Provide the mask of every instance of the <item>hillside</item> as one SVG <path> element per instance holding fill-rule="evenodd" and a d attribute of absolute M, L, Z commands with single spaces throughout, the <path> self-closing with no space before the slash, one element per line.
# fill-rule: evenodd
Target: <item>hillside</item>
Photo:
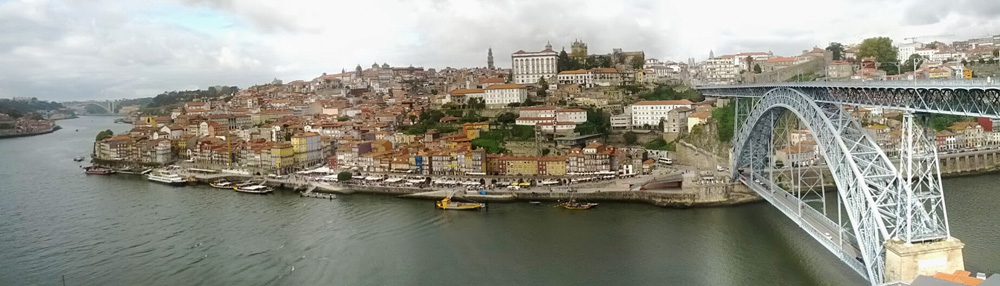
<path fill-rule="evenodd" d="M 29 100 L 0 99 L 0 113 L 6 114 L 16 118 L 22 117 L 32 113 L 56 110 L 64 108 L 62 104 L 56 102 L 42 101 L 33 98 Z"/>

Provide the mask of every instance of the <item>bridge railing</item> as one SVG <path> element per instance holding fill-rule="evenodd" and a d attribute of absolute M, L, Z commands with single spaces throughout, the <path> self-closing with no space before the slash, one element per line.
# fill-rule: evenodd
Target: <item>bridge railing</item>
<path fill-rule="evenodd" d="M 699 85 L 694 88 L 699 89 L 717 89 L 740 88 L 767 87 L 787 86 L 790 87 L 881 87 L 904 88 L 910 87 L 927 88 L 971 87 L 1000 88 L 1000 80 L 975 79 L 975 80 L 950 80 L 896 80 L 874 81 L 822 81 L 800 82 L 781 82 L 765 83 L 743 84 L 719 85 Z"/>

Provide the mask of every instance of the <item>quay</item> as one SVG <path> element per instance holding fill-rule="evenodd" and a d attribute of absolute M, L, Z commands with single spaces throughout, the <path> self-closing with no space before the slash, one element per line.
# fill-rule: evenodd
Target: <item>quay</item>
<path fill-rule="evenodd" d="M 190 171 L 180 171 L 181 175 L 195 180 L 199 183 L 207 184 L 222 179 L 233 181 L 260 180 L 267 186 L 300 192 L 301 197 L 332 199 L 337 195 L 362 194 L 386 195 L 411 199 L 439 200 L 451 194 L 458 200 L 477 202 L 559 201 L 574 199 L 593 201 L 610 201 L 644 203 L 662 207 L 681 208 L 723 206 L 756 202 L 761 199 L 741 184 L 729 183 L 720 172 L 717 177 L 709 179 L 693 174 L 674 173 L 660 176 L 645 175 L 629 178 L 622 178 L 591 182 L 583 182 L 566 185 L 536 186 L 513 189 L 502 188 L 495 185 L 466 187 L 460 186 L 399 186 L 368 182 L 348 183 L 330 183 L 307 179 L 307 177 L 292 175 L 280 178 L 255 176 L 232 173 L 220 173 L 208 174 Z M 676 186 L 676 188 L 656 189 L 646 189 L 645 186 Z"/>

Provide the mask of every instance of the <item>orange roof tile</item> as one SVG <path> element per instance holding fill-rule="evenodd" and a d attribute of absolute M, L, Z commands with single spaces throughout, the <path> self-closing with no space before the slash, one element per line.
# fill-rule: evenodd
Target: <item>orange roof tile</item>
<path fill-rule="evenodd" d="M 680 100 L 668 100 L 646 101 L 641 101 L 634 104 L 635 105 L 691 105 L 692 103 L 691 101 L 684 99 Z"/>

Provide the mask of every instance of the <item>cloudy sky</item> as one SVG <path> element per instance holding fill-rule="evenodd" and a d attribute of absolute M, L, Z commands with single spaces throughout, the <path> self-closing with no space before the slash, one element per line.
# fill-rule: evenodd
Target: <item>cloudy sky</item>
<path fill-rule="evenodd" d="M 1000 33 L 1000 0 L 828 0 L 824 1 L 772 0 L 747 1 L 695 0 L 592 1 L 584 0 L 365 0 L 350 1 L 260 0 L 153 0 L 131 1 L 89 0 L 0 0 L 0 97 L 29 96 L 52 100 L 105 99 L 152 96 L 163 91 L 202 88 L 213 85 L 237 85 L 243 87 L 277 78 L 285 80 L 310 79 L 322 73 L 386 62 L 393 66 L 454 67 L 485 66 L 486 49 L 492 46 L 498 66 L 509 66 L 510 53 L 519 49 L 540 50 L 548 40 L 558 50 L 578 38 L 588 43 L 591 53 L 608 53 L 614 48 L 645 51 L 648 57 L 677 60 L 706 58 L 710 49 L 719 54 L 747 51 L 768 51 L 788 55 L 833 41 L 852 43 L 871 36 L 889 36 L 899 43 L 907 36 L 936 36 L 922 39 L 951 41 Z"/>

